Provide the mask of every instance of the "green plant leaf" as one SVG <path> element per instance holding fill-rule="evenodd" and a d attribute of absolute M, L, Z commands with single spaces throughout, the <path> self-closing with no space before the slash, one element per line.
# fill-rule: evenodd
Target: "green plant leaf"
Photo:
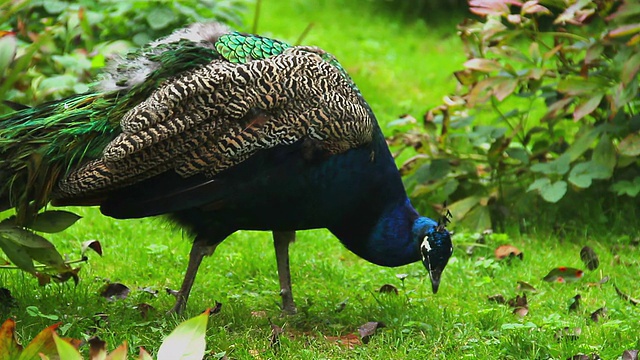
<path fill-rule="evenodd" d="M 593 163 L 598 166 L 607 170 L 607 175 L 603 177 L 600 177 L 600 179 L 607 179 L 611 177 L 615 168 L 617 160 L 616 157 L 616 151 L 611 138 L 606 132 L 601 137 L 593 153 L 592 158 Z"/>
<path fill-rule="evenodd" d="M 465 226 L 470 229 L 474 229 L 477 231 L 483 231 L 492 228 L 491 223 L 491 217 L 489 209 L 487 206 L 482 206 L 478 205 L 473 208 L 467 213 L 462 222 Z"/>
<path fill-rule="evenodd" d="M 78 351 L 73 345 L 61 338 L 56 334 L 54 332 L 53 337 L 57 350 L 60 359 L 69 360 L 83 360 L 81 355 Z"/>
<path fill-rule="evenodd" d="M 580 163 L 574 166 L 569 175 L 568 180 L 570 182 L 576 186 L 582 188 L 588 188 L 592 183 L 592 179 L 605 179 L 610 178 L 611 174 L 610 170 L 606 167 L 600 164 L 596 163 L 592 161 Z"/>
<path fill-rule="evenodd" d="M 0 246 L 6 255 L 13 264 L 22 270 L 30 273 L 35 275 L 36 271 L 31 257 L 23 246 L 19 245 L 12 241 L 1 235 L 0 236 Z"/>
<path fill-rule="evenodd" d="M 167 7 L 156 7 L 150 11 L 147 15 L 147 22 L 153 30 L 157 30 L 164 29 L 177 20 L 177 17 L 171 9 Z"/>
<path fill-rule="evenodd" d="M 474 207 L 479 204 L 482 198 L 479 196 L 471 196 L 460 200 L 453 203 L 448 206 L 450 211 L 453 215 L 455 221 L 459 221 L 463 219 L 470 210 Z"/>
<path fill-rule="evenodd" d="M 585 152 L 590 148 L 594 141 L 601 132 L 602 131 L 601 127 L 588 128 L 589 125 L 587 125 L 581 129 L 579 133 L 580 134 L 565 152 L 564 155 L 569 157 L 570 162 L 572 162 L 579 158 Z"/>
<path fill-rule="evenodd" d="M 13 61 L 15 57 L 17 48 L 17 43 L 16 36 L 12 33 L 4 33 L 0 30 L 0 77 Z"/>
<path fill-rule="evenodd" d="M 627 136 L 620 142 L 618 146 L 618 150 L 620 154 L 625 156 L 634 157 L 640 155 L 640 133 L 632 133 Z"/>
<path fill-rule="evenodd" d="M 567 184 L 564 180 L 559 180 L 554 183 L 544 187 L 540 189 L 540 193 L 543 199 L 548 202 L 555 203 L 559 201 L 565 194 L 567 190 Z"/>
<path fill-rule="evenodd" d="M 536 172 L 547 174 L 555 174 L 562 175 L 568 172 L 570 167 L 570 160 L 568 156 L 563 155 L 552 161 L 545 163 L 537 163 L 531 166 L 531 171 Z"/>
<path fill-rule="evenodd" d="M 506 149 L 506 154 L 510 157 L 519 161 L 525 165 L 529 163 L 529 156 L 526 150 L 522 148 L 512 148 L 514 147 Z"/>
<path fill-rule="evenodd" d="M 36 231 L 47 233 L 56 233 L 64 230 L 71 226 L 82 217 L 72 212 L 57 210 L 55 211 L 46 211 L 37 215 L 36 219 L 27 226 L 29 228 Z"/>
<path fill-rule="evenodd" d="M 209 309 L 202 314 L 186 321 L 177 326 L 160 346 L 157 356 L 157 360 L 199 360 L 203 358 L 205 354 L 206 344 L 205 338 L 207 325 L 209 314 Z"/>
<path fill-rule="evenodd" d="M 550 179 L 546 178 L 541 178 L 536 180 L 528 187 L 527 192 L 533 191 L 535 190 L 539 190 L 546 186 L 548 186 L 550 183 Z"/>
<path fill-rule="evenodd" d="M 14 226 L 9 227 L 7 226 L 0 226 L 0 236 L 4 237 L 13 242 L 26 248 L 52 248 L 55 246 L 53 244 L 43 237 L 32 232 L 28 230 Z"/>
<path fill-rule="evenodd" d="M 636 197 L 640 192 L 640 176 L 635 177 L 633 181 L 622 180 L 617 182 L 612 185 L 611 190 L 615 192 L 620 196 L 625 195 L 632 197 Z"/>

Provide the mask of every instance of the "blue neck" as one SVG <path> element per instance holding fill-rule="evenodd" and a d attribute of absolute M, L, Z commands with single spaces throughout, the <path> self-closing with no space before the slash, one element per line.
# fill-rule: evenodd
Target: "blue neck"
<path fill-rule="evenodd" d="M 419 244 L 415 234 L 422 223 L 432 221 L 427 218 L 420 217 L 405 195 L 403 201 L 392 205 L 386 209 L 370 224 L 365 221 L 351 222 L 346 227 L 331 230 L 347 248 L 362 258 L 378 265 L 391 267 L 404 265 L 420 260 Z"/>

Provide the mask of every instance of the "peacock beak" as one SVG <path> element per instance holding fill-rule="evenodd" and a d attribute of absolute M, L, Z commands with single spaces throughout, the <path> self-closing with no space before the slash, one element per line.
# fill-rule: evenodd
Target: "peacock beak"
<path fill-rule="evenodd" d="M 436 294 L 438 290 L 440 282 L 442 271 L 441 269 L 431 269 L 430 271 L 429 269 L 429 274 L 432 286 L 432 290 L 434 294 Z"/>

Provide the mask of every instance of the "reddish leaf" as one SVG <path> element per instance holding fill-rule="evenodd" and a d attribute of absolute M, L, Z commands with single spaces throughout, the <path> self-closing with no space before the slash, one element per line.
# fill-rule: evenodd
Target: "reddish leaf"
<path fill-rule="evenodd" d="M 470 11 L 475 14 L 482 16 L 491 15 L 496 15 L 500 16 L 509 14 L 510 12 L 508 4 L 513 3 L 513 1 L 505 0 L 469 0 Z"/>
<path fill-rule="evenodd" d="M 607 36 L 613 38 L 622 37 L 632 35 L 637 33 L 640 32 L 640 25 L 639 23 L 635 23 L 633 24 L 629 24 L 623 25 L 613 30 L 609 31 L 609 32 Z"/>
<path fill-rule="evenodd" d="M 475 58 L 467 61 L 463 64 L 465 68 L 482 72 L 486 72 L 486 73 L 495 71 L 499 71 L 503 69 L 501 65 L 494 60 L 487 59 L 481 58 Z"/>
<path fill-rule="evenodd" d="M 100 242 L 97 240 L 89 240 L 82 243 L 81 252 L 81 253 L 84 257 L 85 252 L 89 249 L 95 251 L 98 255 L 102 256 L 103 252 L 102 253 L 102 248 Z"/>
<path fill-rule="evenodd" d="M 155 310 L 156 309 L 152 306 L 146 303 L 140 303 L 133 308 L 135 308 L 139 311 L 141 316 L 145 319 L 148 317 L 148 313 L 151 311 Z"/>
<path fill-rule="evenodd" d="M 543 279 L 544 281 L 551 282 L 560 282 L 562 283 L 567 282 L 571 282 L 579 280 L 583 275 L 583 271 L 579 269 L 567 267 L 559 267 L 551 270 Z"/>
<path fill-rule="evenodd" d="M 632 133 L 627 136 L 620 142 L 618 146 L 618 150 L 620 154 L 625 156 L 634 157 L 640 155 L 640 133 Z"/>
<path fill-rule="evenodd" d="M 517 79 L 508 77 L 500 77 L 493 87 L 493 93 L 497 100 L 501 101 L 503 100 L 514 92 L 518 84 Z"/>
<path fill-rule="evenodd" d="M 17 359 L 20 354 L 21 350 L 21 346 L 17 342 L 15 332 L 15 328 L 16 324 L 13 319 L 7 319 L 0 327 L 0 354 L 10 359 Z"/>
<path fill-rule="evenodd" d="M 640 53 L 636 53 L 627 60 L 623 65 L 621 73 L 621 77 L 622 83 L 626 86 L 635 78 L 637 74 L 640 69 Z"/>
<path fill-rule="evenodd" d="M 523 317 L 527 315 L 529 310 L 528 309 L 528 304 L 526 294 L 521 295 L 523 296 L 518 295 L 514 298 L 509 300 L 507 303 L 509 306 L 514 308 L 513 313 L 514 314 Z"/>
<path fill-rule="evenodd" d="M 40 353 L 48 356 L 57 355 L 58 353 L 54 339 L 55 330 L 59 327 L 59 322 L 46 328 L 37 335 L 31 341 L 22 352 L 21 358 L 27 359 L 36 358 Z M 77 347 L 79 346 L 79 342 L 69 339 L 66 341 Z"/>
<path fill-rule="evenodd" d="M 587 101 L 583 102 L 576 107 L 574 111 L 573 116 L 574 121 L 578 121 L 585 116 L 593 112 L 597 108 L 601 101 L 604 95 L 603 93 L 596 93 L 594 96 L 590 97 Z"/>
<path fill-rule="evenodd" d="M 616 292 L 622 299 L 628 301 L 633 305 L 635 306 L 639 304 L 640 302 L 640 300 L 633 298 L 628 295 L 624 293 L 615 285 L 614 286 Z"/>
<path fill-rule="evenodd" d="M 536 13 L 540 13 L 549 14 L 550 12 L 547 8 L 541 5 L 540 6 L 538 1 L 528 1 L 523 4 L 521 9 L 521 13 L 531 14 Z"/>

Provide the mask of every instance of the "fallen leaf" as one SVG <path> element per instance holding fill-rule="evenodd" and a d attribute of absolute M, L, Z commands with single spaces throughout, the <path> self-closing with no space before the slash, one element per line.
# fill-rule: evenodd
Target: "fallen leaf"
<path fill-rule="evenodd" d="M 513 314 L 516 315 L 517 315 L 522 318 L 523 317 L 525 317 L 528 313 L 528 307 L 518 307 L 513 310 Z"/>
<path fill-rule="evenodd" d="M 168 288 L 165 288 L 166 293 L 175 297 L 178 297 L 179 293 L 179 291 Z"/>
<path fill-rule="evenodd" d="M 569 311 L 575 311 L 579 309 L 580 305 L 581 296 L 582 295 L 578 294 L 573 297 L 571 302 L 569 306 Z"/>
<path fill-rule="evenodd" d="M 368 343 L 370 339 L 375 333 L 378 328 L 382 328 L 386 326 L 381 322 L 368 322 L 357 328 L 363 343 L 366 344 Z"/>
<path fill-rule="evenodd" d="M 398 289 L 394 286 L 390 284 L 386 284 L 382 286 L 381 287 L 379 290 L 380 293 L 390 294 L 391 293 L 398 295 Z"/>
<path fill-rule="evenodd" d="M 632 305 L 637 306 L 639 302 L 640 304 L 640 300 L 633 298 L 628 295 L 624 293 L 615 285 L 614 286 L 614 287 L 618 295 L 624 300 L 629 301 Z"/>
<path fill-rule="evenodd" d="M 79 284 L 79 279 L 78 274 L 81 268 L 77 268 L 62 272 L 58 274 L 55 274 L 50 277 L 53 281 L 59 283 L 63 283 L 69 280 L 69 279 L 73 279 L 75 285 Z"/>
<path fill-rule="evenodd" d="M 558 341 L 565 340 L 577 340 L 579 337 L 582 331 L 580 327 L 571 328 L 567 327 L 564 327 L 564 328 L 557 331 L 555 335 L 555 339 Z"/>
<path fill-rule="evenodd" d="M 120 283 L 109 283 L 102 288 L 100 295 L 105 298 L 109 301 L 114 301 L 117 299 L 123 299 L 127 298 L 128 294 L 130 293 L 130 289 L 126 286 Z"/>
<path fill-rule="evenodd" d="M 106 342 L 102 340 L 97 337 L 93 337 L 88 340 L 89 347 L 90 345 L 89 352 L 89 359 L 103 359 L 107 356 Z"/>
<path fill-rule="evenodd" d="M 396 277 L 402 281 L 404 281 L 408 276 L 408 274 L 402 273 L 400 274 L 396 274 Z"/>
<path fill-rule="evenodd" d="M 360 338 L 355 334 L 346 334 L 348 335 L 339 336 L 333 337 L 335 336 L 324 336 L 327 341 L 336 343 L 336 344 L 351 350 L 357 346 L 362 344 Z"/>
<path fill-rule="evenodd" d="M 537 292 L 537 290 L 535 287 L 528 283 L 523 281 L 517 281 L 517 286 L 515 290 L 525 292 L 523 291 L 533 292 Z"/>
<path fill-rule="evenodd" d="M 514 298 L 510 299 L 507 303 L 510 307 L 514 308 L 513 310 L 513 314 L 523 317 L 527 315 L 529 310 L 528 309 L 528 304 L 526 294 L 522 293 L 524 294 L 522 296 L 518 295 Z"/>
<path fill-rule="evenodd" d="M 81 255 L 85 256 L 84 255 L 88 249 L 95 251 L 98 255 L 102 256 L 103 254 L 101 245 L 99 241 L 97 240 L 89 240 L 84 242 L 83 241 L 81 248 Z"/>
<path fill-rule="evenodd" d="M 579 269 L 567 267 L 559 267 L 551 270 L 543 279 L 544 281 L 551 282 L 560 282 L 560 283 L 577 281 L 583 276 L 584 272 Z"/>
<path fill-rule="evenodd" d="M 512 245 L 502 245 L 495 249 L 495 257 L 500 260 L 508 257 L 512 258 L 513 257 L 517 257 L 522 260 L 523 258 L 523 253 L 519 249 Z"/>
<path fill-rule="evenodd" d="M 590 317 L 592 321 L 597 322 L 599 322 L 600 319 L 606 317 L 607 313 L 607 309 L 604 307 L 602 307 L 591 313 Z"/>
<path fill-rule="evenodd" d="M 524 307 L 528 306 L 528 304 L 526 294 L 521 295 L 523 296 L 518 295 L 514 298 L 510 299 L 507 303 L 510 307 L 514 307 L 515 308 L 520 307 Z"/>
<path fill-rule="evenodd" d="M 599 264 L 599 259 L 597 255 L 594 250 L 590 247 L 589 246 L 585 246 L 581 249 L 580 254 L 581 260 L 583 261 L 587 269 L 591 270 L 592 271 L 598 268 Z"/>
<path fill-rule="evenodd" d="M 625 350 L 622 355 L 622 360 L 638 360 L 638 356 L 639 352 L 638 350 Z"/>
<path fill-rule="evenodd" d="M 489 296 L 488 295 L 488 300 L 499 304 L 504 304 L 506 301 L 503 295 L 501 294 L 497 294 Z"/>
<path fill-rule="evenodd" d="M 137 289 L 148 294 L 152 295 L 153 297 L 157 297 L 158 293 L 158 290 L 156 290 L 150 287 L 146 287 L 142 288 L 139 288 Z"/>

